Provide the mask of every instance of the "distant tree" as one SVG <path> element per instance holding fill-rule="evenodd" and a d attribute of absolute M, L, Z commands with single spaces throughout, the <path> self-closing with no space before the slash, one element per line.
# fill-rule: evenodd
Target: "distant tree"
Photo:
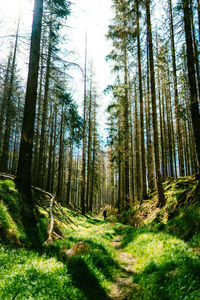
<path fill-rule="evenodd" d="M 170 31 L 171 49 L 172 63 L 173 69 L 173 73 L 174 93 L 175 106 L 176 114 L 176 126 L 177 132 L 178 148 L 179 168 L 179 172 L 180 176 L 183 176 L 184 174 L 184 169 L 183 152 L 182 133 L 181 129 L 180 118 L 180 111 L 179 107 L 178 90 L 177 75 L 176 56 L 175 50 L 174 33 L 174 25 L 173 18 L 172 1 L 170 0 L 168 0 L 169 9 L 170 23 Z"/>
<path fill-rule="evenodd" d="M 9 83 L 7 89 L 7 96 L 6 94 L 7 99 L 6 112 L 5 129 L 3 139 L 3 146 L 1 158 L 0 163 L 0 167 L 2 171 L 6 172 L 8 171 L 9 151 L 9 144 L 11 133 L 11 121 L 12 117 L 13 99 L 14 81 L 15 77 L 16 65 L 16 59 L 18 43 L 19 25 L 19 19 L 18 22 L 16 36 L 13 54 L 12 61 L 10 69 L 10 74 Z"/>

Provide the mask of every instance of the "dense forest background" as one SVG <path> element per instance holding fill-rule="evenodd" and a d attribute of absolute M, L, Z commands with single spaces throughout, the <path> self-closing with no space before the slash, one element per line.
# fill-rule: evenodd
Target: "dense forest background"
<path fill-rule="evenodd" d="M 164 299 L 169 300 L 200 299 L 200 143 L 200 118 L 199 114 L 200 90 L 200 0 L 167 0 L 163 1 L 147 0 L 113 0 L 109 24 L 105 38 L 111 47 L 105 58 L 110 69 L 109 78 L 106 69 L 100 72 L 91 50 L 91 37 L 86 30 L 82 37 L 84 45 L 80 43 L 77 53 L 72 53 L 69 36 L 71 31 L 70 20 L 73 16 L 75 4 L 65 0 L 36 0 L 22 3 L 21 11 L 14 22 L 15 30 L 7 35 L 7 20 L 0 15 L 0 45 L 0 266 L 0 299 L 32 299 L 101 300 Z M 104 42 L 94 38 L 99 50 L 104 48 Z M 78 0 L 76 5 L 86 3 L 90 0 Z M 102 82 L 106 82 L 102 93 Z M 78 78 L 75 88 L 73 84 Z"/>
<path fill-rule="evenodd" d="M 87 54 L 87 40 L 85 44 L 85 63 L 84 67 L 69 62 L 67 57 L 62 58 L 63 29 L 67 24 L 72 7 L 70 2 L 59 0 L 44 1 L 36 0 L 34 9 L 32 33 L 28 43 L 30 54 L 27 85 L 21 78 L 17 57 L 23 45 L 20 41 L 20 16 L 12 37 L 6 60 L 1 61 L 0 128 L 0 172 L 17 175 L 16 182 L 23 192 L 30 195 L 31 184 L 53 193 L 62 204 L 81 208 L 83 213 L 95 210 L 107 204 L 117 207 L 119 212 L 127 209 L 131 206 L 148 198 L 148 192 L 156 189 L 158 193 L 158 206 L 164 206 L 165 200 L 162 184 L 167 178 L 191 175 L 199 172 L 200 147 L 199 106 L 199 97 L 200 89 L 199 72 L 200 10 L 199 1 L 162 1 L 162 15 L 159 9 L 160 4 L 153 1 L 113 1 L 113 15 L 107 34 L 107 39 L 111 40 L 113 47 L 107 58 L 113 68 L 113 84 L 105 87 L 105 93 L 110 95 L 111 100 L 108 104 L 107 145 L 103 143 L 98 132 L 97 110 L 102 96 L 98 94 L 95 79 L 95 68 Z M 70 90 L 70 65 L 80 69 L 82 73 L 84 90 L 81 107 L 77 105 Z M 6 49 L 2 49 L 3 57 Z"/>

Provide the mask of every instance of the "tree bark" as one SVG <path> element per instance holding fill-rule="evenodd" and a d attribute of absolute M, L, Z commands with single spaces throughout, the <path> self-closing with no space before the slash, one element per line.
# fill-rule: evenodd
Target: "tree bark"
<path fill-rule="evenodd" d="M 143 199 L 145 199 L 147 198 L 147 194 L 146 175 L 146 170 L 145 153 L 144 134 L 144 120 L 143 105 L 144 107 L 143 100 L 143 95 L 142 80 L 141 61 L 141 55 L 140 36 L 140 24 L 139 20 L 140 18 L 139 5 L 138 0 L 136 1 L 137 19 L 137 46 L 138 66 L 139 86 L 140 110 L 140 133 L 141 149 L 142 169 L 142 189 Z"/>
<path fill-rule="evenodd" d="M 190 106 L 192 122 L 193 132 L 195 144 L 197 159 L 198 172 L 199 172 L 200 166 L 200 119 L 198 102 L 197 97 L 197 90 L 195 73 L 194 60 L 194 52 L 192 40 L 191 23 L 191 14 L 188 0 L 184 0 L 183 2 L 184 20 L 185 35 L 186 45 L 187 65 L 188 71 L 189 90 L 190 92 Z"/>
<path fill-rule="evenodd" d="M 180 117 L 179 100 L 178 96 L 177 77 L 176 58 L 175 52 L 174 37 L 174 29 L 173 18 L 172 5 L 172 1 L 170 0 L 168 0 L 170 17 L 170 30 L 171 50 L 172 62 L 173 70 L 173 74 L 174 94 L 175 107 L 176 117 L 176 122 L 177 138 L 178 150 L 179 168 L 179 172 L 180 176 L 184 176 L 184 170 L 183 151 L 182 132 L 181 128 Z"/>
<path fill-rule="evenodd" d="M 44 185 L 44 177 L 46 165 L 45 152 L 45 148 L 46 140 L 45 138 L 46 126 L 48 111 L 48 101 L 49 87 L 50 71 L 50 67 L 52 52 L 52 30 L 50 26 L 48 52 L 47 58 L 46 75 L 45 83 L 44 96 L 43 105 L 42 122 L 40 140 L 40 145 L 38 163 L 38 170 L 37 174 L 38 174 L 37 182 L 38 186 L 43 187 Z"/>
<path fill-rule="evenodd" d="M 36 219 L 33 211 L 34 207 L 31 190 L 31 181 L 32 153 L 33 145 L 34 127 L 35 117 L 36 103 L 37 91 L 38 75 L 39 65 L 40 49 L 41 29 L 42 25 L 43 5 L 43 0 L 35 0 L 32 29 L 31 40 L 30 54 L 29 63 L 28 78 L 26 92 L 24 112 L 23 119 L 21 139 L 16 181 L 18 188 L 21 193 L 23 200 L 23 220 L 25 228 L 33 246 L 37 247 L 38 243 L 38 236 L 36 224 Z"/>
<path fill-rule="evenodd" d="M 1 163 L 0 167 L 2 171 L 7 172 L 8 172 L 9 152 L 9 144 L 11 132 L 12 109 L 12 105 L 13 105 L 12 101 L 13 91 L 13 87 L 15 75 L 16 56 L 17 52 L 18 41 L 19 25 L 19 19 L 18 21 L 17 30 L 15 43 L 12 62 L 10 73 L 10 81 L 8 86 L 7 101 L 7 108 L 5 125 L 5 129 L 3 141 L 3 146 L 1 159 Z"/>
<path fill-rule="evenodd" d="M 165 199 L 161 176 L 160 171 L 160 160 L 159 156 L 158 135 L 157 115 L 156 108 L 156 101 L 155 80 L 154 63 L 153 52 L 152 35 L 151 26 L 150 5 L 150 1 L 146 0 L 146 9 L 147 25 L 148 45 L 149 49 L 150 67 L 150 71 L 151 91 L 152 113 L 153 113 L 153 122 L 154 142 L 154 152 L 155 160 L 156 180 L 158 196 L 158 203 L 160 207 L 164 206 L 165 204 Z"/>

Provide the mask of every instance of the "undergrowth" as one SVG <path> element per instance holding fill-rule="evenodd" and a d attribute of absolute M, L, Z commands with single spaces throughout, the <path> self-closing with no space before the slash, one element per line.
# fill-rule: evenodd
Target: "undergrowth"
<path fill-rule="evenodd" d="M 129 274 L 133 281 L 133 289 L 129 299 L 167 299 L 171 300 L 188 299 L 200 299 L 200 205 L 198 198 L 197 181 L 192 177 L 184 179 L 170 180 L 164 185 L 167 202 L 163 209 L 156 210 L 155 194 L 141 205 L 132 208 L 122 216 L 123 221 L 132 220 L 135 227 L 116 222 L 114 216 L 105 221 L 100 217 L 83 216 L 77 212 L 64 208 L 56 214 L 55 223 L 64 238 L 56 241 L 50 245 L 43 248 L 41 253 L 29 250 L 21 246 L 26 239 L 20 217 L 20 202 L 18 202 L 18 194 L 14 184 L 10 181 L 0 181 L 0 299 L 4 300 L 17 299 L 33 299 L 100 300 L 110 299 L 108 295 L 112 285 L 115 281 L 116 276 L 125 276 L 124 270 L 119 260 L 118 251 L 122 251 L 128 255 L 132 255 L 134 263 L 134 272 Z M 38 224 L 41 240 L 45 241 L 47 236 L 48 216 L 48 211 L 44 206 L 40 211 L 40 218 Z M 64 251 L 73 247 L 78 242 L 84 242 L 88 247 L 89 251 L 72 257 L 68 259 L 62 255 Z M 112 243 L 118 235 L 122 236 L 120 250 L 115 249 Z M 19 248 L 15 248 L 17 241 L 4 236 L 10 232 L 22 243 Z M 65 215 L 71 223 L 67 225 Z"/>
<path fill-rule="evenodd" d="M 180 239 L 165 232 L 158 232 L 151 227 L 147 226 L 143 228 L 138 228 L 128 227 L 123 230 L 122 248 L 129 253 L 135 258 L 135 273 L 133 276 L 133 281 L 135 284 L 135 299 L 142 299 L 199 299 L 200 295 L 200 260 L 191 247 L 187 243 Z"/>

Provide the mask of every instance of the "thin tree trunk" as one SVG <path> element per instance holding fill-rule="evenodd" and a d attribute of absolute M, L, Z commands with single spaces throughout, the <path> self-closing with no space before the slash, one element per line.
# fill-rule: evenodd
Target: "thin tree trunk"
<path fill-rule="evenodd" d="M 160 207 L 164 206 L 165 204 L 165 199 L 161 176 L 160 171 L 160 160 L 159 156 L 158 135 L 157 117 L 156 106 L 156 101 L 155 80 L 154 64 L 153 51 L 152 37 L 151 26 L 150 5 L 150 0 L 146 0 L 146 7 L 147 25 L 148 45 L 149 49 L 150 67 L 151 92 L 152 110 L 153 116 L 153 122 L 154 142 L 154 148 L 155 164 L 156 176 L 156 180 L 158 195 L 158 203 Z"/>
<path fill-rule="evenodd" d="M 68 178 L 67 185 L 66 200 L 66 204 L 69 205 L 70 199 L 71 186 L 72 170 L 73 154 L 73 141 L 71 138 L 70 145 L 69 161 L 68 170 Z"/>
<path fill-rule="evenodd" d="M 3 131 L 4 117 L 6 109 L 8 98 L 8 94 L 9 76 L 10 70 L 11 58 L 11 54 L 9 54 L 7 65 L 6 73 L 5 76 L 4 85 L 2 101 L 1 105 L 0 114 L 0 155 L 1 153 L 2 147 L 3 135 Z"/>
<path fill-rule="evenodd" d="M 53 150 L 52 157 L 53 155 L 52 166 L 51 177 L 50 192 L 54 192 L 54 187 L 55 177 L 55 173 L 56 157 L 55 153 L 56 145 L 57 129 L 57 107 L 55 104 L 54 113 L 55 111 L 54 124 L 54 129 L 53 146 Z"/>
<path fill-rule="evenodd" d="M 53 104 L 51 104 L 50 113 L 50 135 L 49 139 L 50 139 L 48 158 L 48 163 L 47 180 L 47 191 L 50 191 L 51 181 L 52 166 L 53 152 L 53 142 L 54 126 L 54 114 L 52 110 L 53 110 Z"/>
<path fill-rule="evenodd" d="M 10 80 L 8 88 L 7 101 L 7 109 L 5 125 L 5 129 L 3 141 L 3 146 L 1 160 L 0 169 L 5 172 L 9 171 L 8 170 L 9 152 L 9 145 L 11 130 L 12 111 L 12 107 L 13 103 L 12 104 L 13 89 L 15 74 L 16 56 L 18 43 L 19 23 L 19 19 L 18 21 L 17 30 L 15 43 L 13 55 L 11 70 Z"/>
<path fill-rule="evenodd" d="M 150 102 L 150 96 L 149 98 L 150 93 L 149 70 L 149 61 L 148 46 L 147 49 L 147 116 L 146 120 L 147 126 L 147 156 L 148 174 L 148 181 L 149 189 L 152 190 L 154 189 L 155 185 L 154 173 L 153 166 L 153 154 L 152 135 L 152 128 L 151 124 L 152 122 Z"/>
<path fill-rule="evenodd" d="M 85 142 L 86 136 L 86 102 L 87 90 L 86 92 L 87 84 L 87 62 L 87 37 L 86 35 L 85 48 L 85 59 L 84 78 L 84 96 L 83 115 L 83 131 L 82 150 L 82 169 L 81 188 L 81 206 L 82 214 L 85 215 L 85 175 L 86 163 L 85 152 L 85 148 L 86 140 Z"/>
<path fill-rule="evenodd" d="M 130 201 L 129 182 L 129 110 L 128 91 L 128 79 L 127 60 L 127 48 L 125 37 L 123 42 L 124 68 L 124 88 L 125 86 L 123 101 L 123 105 L 124 113 L 123 111 L 124 125 L 124 136 L 125 134 L 124 141 L 124 198 L 123 200 L 125 204 L 127 210 L 130 206 Z"/>
<path fill-rule="evenodd" d="M 62 183 L 63 175 L 62 177 L 63 169 L 63 165 L 64 149 L 64 145 L 63 141 L 64 135 L 64 107 L 62 107 L 61 115 L 60 128 L 60 136 L 59 151 L 58 168 L 58 174 L 57 191 L 56 193 L 58 200 L 63 202 L 62 197 Z"/>
<path fill-rule="evenodd" d="M 170 0 L 168 0 L 170 16 L 170 32 L 171 48 L 172 62 L 173 70 L 173 74 L 174 94 L 175 107 L 176 117 L 176 122 L 177 138 L 178 150 L 179 168 L 179 172 L 180 176 L 184 176 L 184 171 L 183 152 L 182 132 L 181 129 L 180 117 L 179 100 L 178 96 L 177 77 L 176 58 L 175 52 L 174 37 L 174 29 L 173 18 L 172 5 L 172 1 Z"/>
<path fill-rule="evenodd" d="M 94 129 L 93 136 L 93 153 L 92 160 L 91 177 L 91 183 L 90 196 L 89 209 L 92 213 L 93 210 L 94 196 L 94 190 L 95 174 L 95 170 L 96 154 L 96 133 Z M 94 121 L 94 126 L 95 128 L 96 119 L 95 121 L 96 117 L 96 113 L 95 112 Z"/>
<path fill-rule="evenodd" d="M 42 112 L 42 93 L 43 77 L 44 59 L 43 60 L 44 55 L 43 50 L 43 42 L 42 40 L 41 58 L 40 74 L 39 87 L 38 98 L 37 96 L 38 106 L 36 120 L 37 120 L 36 124 L 35 137 L 35 146 L 34 150 L 33 167 L 33 181 L 37 184 L 38 167 L 39 151 L 39 146 L 40 128 Z"/>
<path fill-rule="evenodd" d="M 38 176 L 37 180 L 38 186 L 44 187 L 44 177 L 46 165 L 45 152 L 45 146 L 46 142 L 45 138 L 46 126 L 48 111 L 48 101 L 49 87 L 50 71 L 50 67 L 52 52 L 52 30 L 50 26 L 49 38 L 48 53 L 47 57 L 46 76 L 45 83 L 44 96 L 43 105 L 42 122 L 40 140 L 40 145 L 38 163 L 38 173 L 37 171 Z"/>
<path fill-rule="evenodd" d="M 138 64 L 138 68 L 139 84 L 139 88 L 140 108 L 140 141 L 141 145 L 142 173 L 142 193 L 143 199 L 146 199 L 147 198 L 147 194 L 146 175 L 146 170 L 145 153 L 144 134 L 144 125 L 143 100 L 143 95 L 142 80 L 141 61 L 141 55 L 140 36 L 140 25 L 139 21 L 140 17 L 139 6 L 138 0 L 136 1 L 137 19 L 137 46 Z"/>
<path fill-rule="evenodd" d="M 89 206 L 90 188 L 90 184 L 91 160 L 91 125 L 91 119 L 92 101 L 92 76 L 91 74 L 90 85 L 90 94 L 89 99 L 88 116 L 88 141 L 87 158 L 87 179 L 86 196 L 86 208 L 88 212 Z"/>
<path fill-rule="evenodd" d="M 140 176 L 141 172 L 140 171 L 141 167 L 140 162 L 140 149 L 139 136 L 138 127 L 139 129 L 138 120 L 138 99 L 136 84 L 135 85 L 135 114 L 134 118 L 135 130 L 135 160 L 136 158 L 135 167 L 135 171 L 136 189 L 136 195 L 137 201 L 139 201 L 141 200 L 140 191 L 141 183 Z"/>

